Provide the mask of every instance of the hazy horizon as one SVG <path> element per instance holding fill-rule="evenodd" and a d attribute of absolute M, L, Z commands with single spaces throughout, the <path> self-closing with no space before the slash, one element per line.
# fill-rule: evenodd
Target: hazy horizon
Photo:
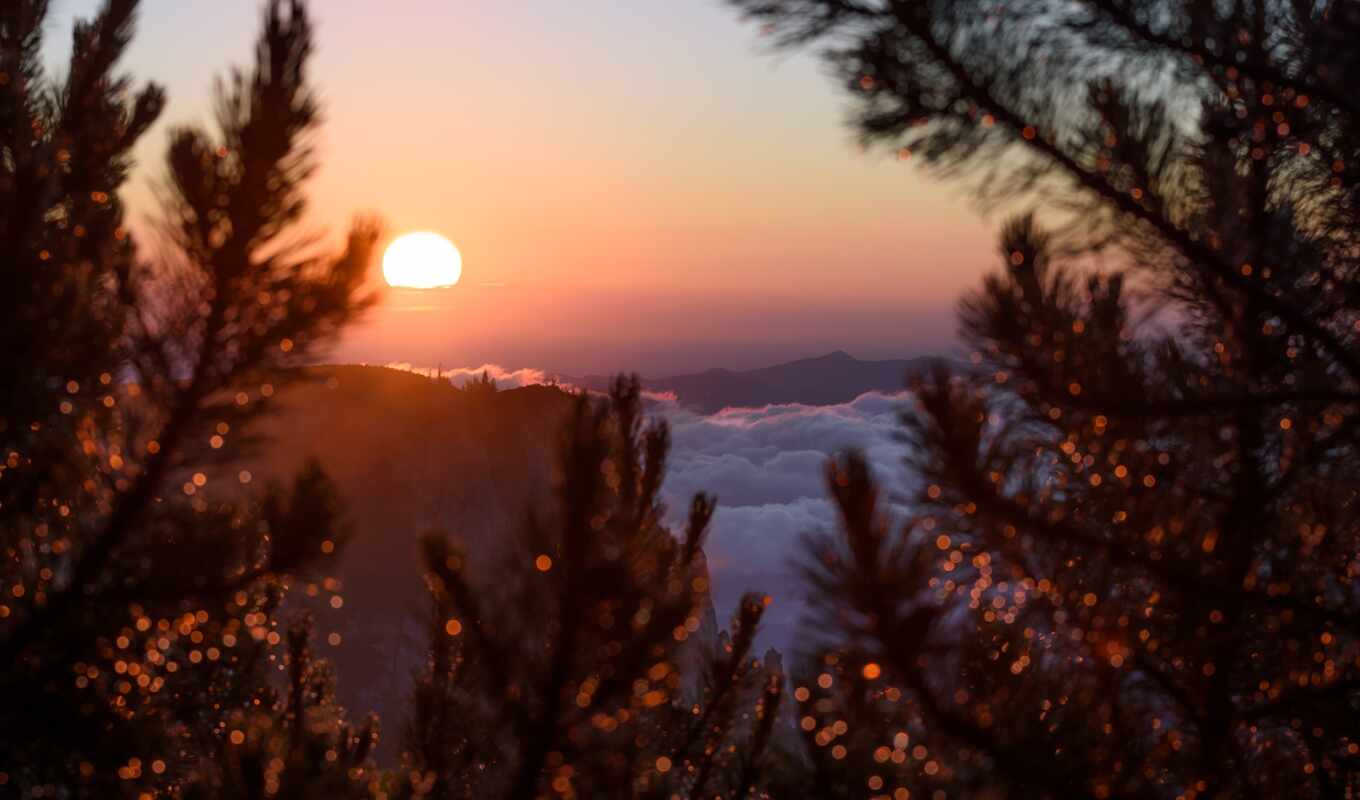
<path fill-rule="evenodd" d="M 861 360 L 888 360 L 954 352 L 952 307 L 916 315 L 904 314 L 889 301 L 872 308 L 837 313 L 824 307 L 811 311 L 797 301 L 772 299 L 753 305 L 750 297 L 724 298 L 717 306 L 696 304 L 693 297 L 600 290 L 578 293 L 579 303 L 557 303 L 541 295 L 513 304 L 495 302 L 506 287 L 461 287 L 451 290 L 388 291 L 383 302 L 348 332 L 326 358 L 337 363 L 406 364 L 429 368 L 459 368 L 493 364 L 509 369 L 537 369 L 552 373 L 577 375 L 637 372 L 650 377 L 663 377 L 718 368 L 742 371 L 844 351 Z M 898 332 L 881 336 L 845 336 L 845 328 L 852 315 L 860 325 L 873 324 Z M 595 308 L 612 308 L 609 328 L 601 329 L 588 325 Z M 745 312 L 753 319 L 746 331 L 722 324 L 739 318 Z M 505 335 L 504 329 L 522 331 L 523 336 Z M 500 326 L 489 324 L 489 317 L 499 317 Z"/>

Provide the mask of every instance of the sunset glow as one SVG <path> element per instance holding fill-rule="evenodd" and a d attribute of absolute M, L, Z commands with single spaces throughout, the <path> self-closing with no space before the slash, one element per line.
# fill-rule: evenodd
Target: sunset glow
<path fill-rule="evenodd" d="M 604 374 L 623 368 L 656 375 L 759 367 L 843 348 L 863 358 L 891 358 L 953 347 L 953 303 L 994 265 L 994 219 L 977 215 L 964 195 L 918 170 L 920 158 L 899 162 L 896 147 L 861 149 L 846 129 L 839 86 L 827 80 L 816 56 L 792 52 L 772 60 L 757 32 L 737 22 L 725 3 L 599 3 L 586 15 L 574 3 L 474 4 L 408 0 L 391 14 L 353 3 L 313 3 L 322 40 L 313 69 L 324 103 L 323 166 L 308 185 L 309 221 L 339 243 L 353 212 L 374 212 L 392 237 L 423 230 L 450 238 L 468 260 L 456 291 L 393 290 L 338 343 L 335 358 L 343 361 L 502 364 Z M 158 164 L 176 124 L 213 118 L 210 88 L 220 68 L 252 52 L 259 4 L 184 0 L 168 22 L 150 12 L 122 66 L 129 74 L 156 76 L 166 85 L 167 109 L 136 155 L 136 177 L 125 185 L 133 230 L 156 215 Z M 62 32 L 103 5 L 101 0 L 67 0 L 52 4 L 51 29 Z M 374 286 L 387 286 L 380 249 L 370 275 Z"/>
<path fill-rule="evenodd" d="M 425 289 L 454 286 L 459 282 L 462 270 L 461 252 L 446 238 L 436 233 L 420 232 L 401 236 L 390 244 L 385 252 L 383 260 L 383 275 L 387 283 L 394 287 Z"/>

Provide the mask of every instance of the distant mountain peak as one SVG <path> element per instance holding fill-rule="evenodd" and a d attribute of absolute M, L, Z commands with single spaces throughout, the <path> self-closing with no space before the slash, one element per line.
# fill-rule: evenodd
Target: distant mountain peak
<path fill-rule="evenodd" d="M 839 349 L 822 356 L 810 360 L 817 361 L 858 361 L 854 357 L 847 352 Z"/>

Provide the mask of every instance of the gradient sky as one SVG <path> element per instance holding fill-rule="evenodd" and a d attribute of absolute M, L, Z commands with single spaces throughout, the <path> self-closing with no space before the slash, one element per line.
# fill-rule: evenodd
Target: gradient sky
<path fill-rule="evenodd" d="M 938 352 L 951 346 L 956 297 L 995 264 L 992 220 L 983 220 L 955 187 L 939 184 L 881 152 L 862 153 L 844 125 L 845 100 L 815 58 L 772 53 L 757 31 L 716 0 L 540 0 L 512 3 L 449 0 L 319 0 L 312 3 L 320 37 L 313 77 L 326 101 L 326 124 L 317 141 L 323 166 L 312 186 L 313 224 L 338 234 L 355 211 L 377 212 L 392 234 L 424 229 L 444 233 L 464 252 L 464 281 L 455 289 L 425 293 L 396 290 L 338 349 L 336 360 L 455 365 L 487 363 L 577 372 L 635 369 L 651 375 L 716 366 L 740 368 L 843 349 L 863 358 Z M 141 165 L 129 195 L 137 215 L 147 215 L 169 125 L 206 122 L 213 76 L 248 59 L 259 16 L 254 0 L 144 0 L 140 34 L 124 66 L 138 78 L 163 82 L 171 96 L 167 114 L 140 152 Z M 68 42 L 70 19 L 90 12 L 97 0 L 55 0 L 49 35 L 54 60 Z"/>

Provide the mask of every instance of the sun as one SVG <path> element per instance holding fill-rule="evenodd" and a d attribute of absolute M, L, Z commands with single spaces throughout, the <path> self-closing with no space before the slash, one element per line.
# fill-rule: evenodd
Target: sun
<path fill-rule="evenodd" d="M 388 246 L 383 257 L 383 275 L 389 285 L 395 287 L 426 289 L 452 286 L 458 283 L 462 270 L 462 260 L 460 252 L 448 239 L 438 234 L 429 232 L 417 232 L 400 236 Z"/>

